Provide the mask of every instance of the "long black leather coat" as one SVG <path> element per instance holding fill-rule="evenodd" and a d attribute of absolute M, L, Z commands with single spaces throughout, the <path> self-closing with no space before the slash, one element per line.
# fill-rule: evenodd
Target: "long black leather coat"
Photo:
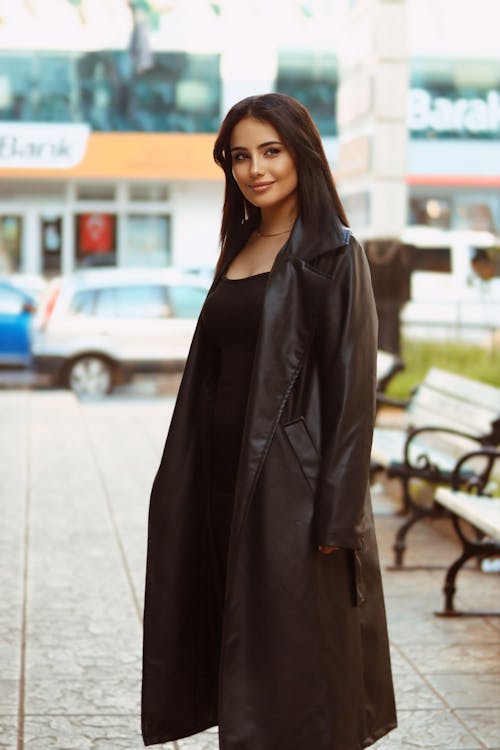
<path fill-rule="evenodd" d="M 208 490 L 207 435 L 214 382 L 213 352 L 201 326 L 197 326 L 176 404 L 164 452 L 151 494 L 145 606 L 142 725 L 146 745 L 188 736 L 218 723 L 221 750 L 353 750 L 369 746 L 396 725 L 384 606 L 369 494 L 369 460 L 374 414 L 376 319 L 369 271 L 364 252 L 349 231 L 333 223 L 331 234 L 307 243 L 299 220 L 287 245 L 277 256 L 268 281 L 254 363 L 239 469 L 229 553 L 221 651 L 216 626 L 217 592 L 214 588 L 207 515 Z M 339 546 L 343 549 L 327 556 L 316 551 L 318 544 Z"/>

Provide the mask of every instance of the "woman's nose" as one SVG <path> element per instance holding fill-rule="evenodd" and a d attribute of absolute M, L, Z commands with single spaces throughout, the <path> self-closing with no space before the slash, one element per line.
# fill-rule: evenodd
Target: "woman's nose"
<path fill-rule="evenodd" d="M 261 162 L 260 155 L 256 155 L 251 157 L 250 168 L 251 175 L 254 176 L 262 174 L 262 166 Z"/>

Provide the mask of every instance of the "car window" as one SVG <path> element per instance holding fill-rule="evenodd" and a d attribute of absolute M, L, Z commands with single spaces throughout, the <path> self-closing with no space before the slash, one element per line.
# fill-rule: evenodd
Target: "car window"
<path fill-rule="evenodd" d="M 167 301 L 166 288 L 159 285 L 138 285 L 132 286 L 102 289 L 98 291 L 95 309 L 95 314 L 100 317 L 158 318 L 167 317 L 172 313 Z"/>
<path fill-rule="evenodd" d="M 21 313 L 25 300 L 22 294 L 5 286 L 0 286 L 0 314 L 16 315 Z"/>
<path fill-rule="evenodd" d="M 83 316 L 91 316 L 93 313 L 95 298 L 95 290 L 83 290 L 76 293 L 73 297 L 70 304 L 70 313 L 74 315 Z"/>
<path fill-rule="evenodd" d="M 169 286 L 169 296 L 175 317 L 184 318 L 195 318 L 199 315 L 207 293 L 207 290 L 198 287 L 184 286 Z"/>

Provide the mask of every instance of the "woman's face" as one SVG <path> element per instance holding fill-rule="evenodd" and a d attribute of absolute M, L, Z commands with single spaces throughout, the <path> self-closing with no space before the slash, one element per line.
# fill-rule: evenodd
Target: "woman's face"
<path fill-rule="evenodd" d="M 294 159 L 274 127 L 268 123 L 249 116 L 239 121 L 232 131 L 230 142 L 233 176 L 244 197 L 253 205 L 264 210 L 280 206 L 295 208 L 297 201 L 297 192 L 298 178 Z"/>

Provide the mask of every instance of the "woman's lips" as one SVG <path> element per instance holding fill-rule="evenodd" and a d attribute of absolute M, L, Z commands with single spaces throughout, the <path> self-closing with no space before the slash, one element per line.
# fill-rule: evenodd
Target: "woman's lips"
<path fill-rule="evenodd" d="M 253 191 L 259 193 L 265 192 L 268 189 L 273 186 L 274 182 L 267 182 L 265 183 L 258 183 L 250 186 Z"/>

